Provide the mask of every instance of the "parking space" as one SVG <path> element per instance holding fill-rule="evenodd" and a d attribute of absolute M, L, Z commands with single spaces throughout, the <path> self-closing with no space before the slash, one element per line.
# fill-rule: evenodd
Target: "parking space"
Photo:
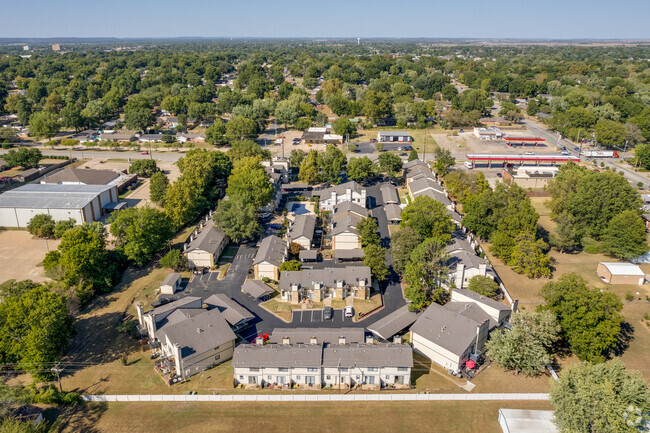
<path fill-rule="evenodd" d="M 291 323 L 292 327 L 328 327 L 357 326 L 355 322 L 353 322 L 352 318 L 345 318 L 343 310 L 334 310 L 333 312 L 332 319 L 324 319 L 323 310 L 301 310 L 293 312 L 293 317 Z"/>

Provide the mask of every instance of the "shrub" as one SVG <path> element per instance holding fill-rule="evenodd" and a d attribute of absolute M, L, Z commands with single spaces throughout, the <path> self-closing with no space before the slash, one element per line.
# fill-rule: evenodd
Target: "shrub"
<path fill-rule="evenodd" d="M 55 222 L 52 216 L 45 214 L 38 214 L 33 217 L 29 222 L 27 228 L 29 233 L 35 236 L 42 237 L 53 237 L 55 230 Z"/>
<path fill-rule="evenodd" d="M 178 249 L 172 249 L 164 256 L 160 260 L 160 265 L 166 268 L 170 268 L 178 272 L 187 269 L 187 259 L 183 255 Z"/>

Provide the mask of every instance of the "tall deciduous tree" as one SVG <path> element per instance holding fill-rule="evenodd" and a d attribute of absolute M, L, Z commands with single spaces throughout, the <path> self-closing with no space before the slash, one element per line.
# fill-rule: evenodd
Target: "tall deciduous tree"
<path fill-rule="evenodd" d="M 541 308 L 554 312 L 561 327 L 562 338 L 568 343 L 574 353 L 582 360 L 601 362 L 617 345 L 623 319 L 620 313 L 622 306 L 621 300 L 615 294 L 594 289 L 588 287 L 586 281 L 574 273 L 562 276 L 559 280 L 547 283 L 542 289 L 542 294 L 547 304 Z"/>
<path fill-rule="evenodd" d="M 584 433 L 602 432 L 635 433 L 641 430 L 644 422 L 648 422 L 648 413 L 650 409 L 650 393 L 647 383 L 638 371 L 628 371 L 622 361 L 617 359 L 603 364 L 580 363 L 571 365 L 559 375 L 559 380 L 552 383 L 550 395 L 552 404 L 555 408 L 555 421 L 561 432 Z"/>
<path fill-rule="evenodd" d="M 395 154 L 391 153 L 383 153 L 379 155 L 379 167 L 381 171 L 389 176 L 394 177 L 400 175 L 402 171 L 403 164 L 401 158 Z"/>
<path fill-rule="evenodd" d="M 614 257 L 625 260 L 640 256 L 648 252 L 648 247 L 645 223 L 639 214 L 637 210 L 628 209 L 623 211 L 611 219 L 603 235 L 603 248 L 605 253 Z"/>
<path fill-rule="evenodd" d="M 418 197 L 406 206 L 402 213 L 402 227 L 411 227 L 422 239 L 433 238 L 443 243 L 448 243 L 451 239 L 451 234 L 454 228 L 454 225 L 450 218 L 444 205 L 430 197 L 422 195 Z"/>
<path fill-rule="evenodd" d="M 343 153 L 335 146 L 327 146 L 326 150 L 323 154 L 320 162 L 321 164 L 319 168 L 321 180 L 327 182 L 334 184 L 340 183 L 341 179 L 341 173 L 345 168 L 347 163 L 347 159 Z"/>
<path fill-rule="evenodd" d="M 364 254 L 363 261 L 364 265 L 370 268 L 372 276 L 375 281 L 381 282 L 385 281 L 389 274 L 389 270 L 386 264 L 386 249 L 376 244 L 369 244 L 364 247 Z"/>
<path fill-rule="evenodd" d="M 274 190 L 273 186 L 269 181 L 269 177 L 257 158 L 253 157 L 247 157 L 238 161 L 235 165 L 231 175 L 228 179 L 228 186 L 226 193 L 230 199 L 241 201 L 246 204 L 250 204 L 256 208 L 263 206 L 269 203 L 272 197 Z"/>
<path fill-rule="evenodd" d="M 405 296 L 412 301 L 412 308 L 417 309 L 424 308 L 432 302 L 443 304 L 447 301 L 448 297 L 446 290 L 441 287 L 442 283 L 447 279 L 448 271 L 447 264 L 450 256 L 445 252 L 444 243 L 437 239 L 433 238 L 428 238 L 415 248 L 411 254 L 410 259 L 405 268 L 404 278 L 408 286 L 405 292 Z"/>
<path fill-rule="evenodd" d="M 434 156 L 435 160 L 433 164 L 434 169 L 439 175 L 444 176 L 455 164 L 455 158 L 452 156 L 450 151 L 446 149 L 443 149 L 438 146 L 434 151 Z"/>
<path fill-rule="evenodd" d="M 356 228 L 360 235 L 362 246 L 363 247 L 370 245 L 379 245 L 380 241 L 380 237 L 378 233 L 378 228 L 377 221 L 373 218 L 369 217 L 359 221 Z"/>
<path fill-rule="evenodd" d="M 47 214 L 38 214 L 33 217 L 29 220 L 27 227 L 28 231 L 31 235 L 44 238 L 53 236 L 56 223 L 51 215 Z"/>
<path fill-rule="evenodd" d="M 393 235 L 390 245 L 391 247 L 390 251 L 393 262 L 393 267 L 398 274 L 403 274 L 406 266 L 414 249 L 421 243 L 422 239 L 418 233 L 412 228 L 407 226 L 402 228 Z"/>
<path fill-rule="evenodd" d="M 151 177 L 155 173 L 159 171 L 156 161 L 149 159 L 139 159 L 132 162 L 129 168 L 129 173 L 135 174 L 141 177 Z"/>
<path fill-rule="evenodd" d="M 38 138 L 47 138 L 48 140 L 56 135 L 60 128 L 60 124 L 56 115 L 47 111 L 41 111 L 31 115 L 29 120 L 30 134 Z"/>
<path fill-rule="evenodd" d="M 169 185 L 169 181 L 166 175 L 161 171 L 160 171 L 153 174 L 150 179 L 150 197 L 151 201 L 157 204 L 162 205 L 164 204 L 164 199 L 167 189 Z"/>
<path fill-rule="evenodd" d="M 499 285 L 491 278 L 487 276 L 479 275 L 470 278 L 467 288 L 468 289 L 477 293 L 483 296 L 493 299 L 498 299 L 499 289 Z"/>
<path fill-rule="evenodd" d="M 347 174 L 349 179 L 356 181 L 361 181 L 373 176 L 376 174 L 376 165 L 367 157 L 363 157 L 361 158 L 351 158 L 347 165 Z"/>
<path fill-rule="evenodd" d="M 256 209 L 252 204 L 248 204 L 238 200 L 221 201 L 213 217 L 215 224 L 223 230 L 235 242 L 254 238 L 262 232 L 262 228 L 259 223 Z"/>
<path fill-rule="evenodd" d="M 172 224 L 164 213 L 154 208 L 146 207 L 142 208 L 128 208 L 117 212 L 111 219 L 110 231 L 115 238 L 116 247 L 123 252 L 125 256 L 137 266 L 141 266 L 165 245 L 173 234 Z"/>
<path fill-rule="evenodd" d="M 17 150 L 10 149 L 3 157 L 8 168 L 9 167 L 18 167 L 29 168 L 38 166 L 39 162 L 43 157 L 41 151 L 35 148 L 28 148 L 24 147 Z"/>

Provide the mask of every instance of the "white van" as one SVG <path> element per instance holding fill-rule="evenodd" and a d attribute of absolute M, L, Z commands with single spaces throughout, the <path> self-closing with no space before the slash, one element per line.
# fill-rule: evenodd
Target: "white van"
<path fill-rule="evenodd" d="M 470 161 L 465 161 L 464 163 L 465 167 L 470 168 L 468 169 L 473 169 L 474 167 L 472 162 Z"/>
<path fill-rule="evenodd" d="M 347 318 L 352 318 L 354 315 L 354 311 L 352 306 L 346 306 L 344 311 L 346 319 Z"/>

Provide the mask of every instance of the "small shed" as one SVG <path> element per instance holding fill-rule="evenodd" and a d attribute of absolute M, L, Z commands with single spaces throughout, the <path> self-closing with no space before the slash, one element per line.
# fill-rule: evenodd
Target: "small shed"
<path fill-rule="evenodd" d="M 319 250 L 301 250 L 299 253 L 299 260 L 302 262 L 314 262 L 318 261 Z"/>
<path fill-rule="evenodd" d="M 250 295 L 255 299 L 266 299 L 275 291 L 260 280 L 247 280 L 242 287 L 242 291 Z"/>
<path fill-rule="evenodd" d="M 177 292 L 180 288 L 182 278 L 179 273 L 171 273 L 162 281 L 160 288 L 161 294 L 173 294 Z"/>
<path fill-rule="evenodd" d="M 605 282 L 609 284 L 618 284 L 643 285 L 645 281 L 645 273 L 639 266 L 631 263 L 605 262 L 599 262 L 597 269 L 597 275 Z"/>

